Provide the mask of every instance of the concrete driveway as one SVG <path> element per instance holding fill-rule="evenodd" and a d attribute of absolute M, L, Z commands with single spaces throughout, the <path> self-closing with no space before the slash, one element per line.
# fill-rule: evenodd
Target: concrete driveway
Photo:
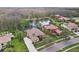
<path fill-rule="evenodd" d="M 42 49 L 41 52 L 55 52 L 63 48 L 71 45 L 79 42 L 79 38 L 75 38 L 65 41 L 60 42 L 56 44 L 52 45 L 49 47 Z"/>
<path fill-rule="evenodd" d="M 2 45 L 0 43 L 0 51 L 2 49 Z"/>
<path fill-rule="evenodd" d="M 24 41 L 30 53 L 31 52 L 37 52 L 37 50 L 36 49 L 32 43 L 32 41 L 28 38 L 26 37 L 25 36 Z"/>

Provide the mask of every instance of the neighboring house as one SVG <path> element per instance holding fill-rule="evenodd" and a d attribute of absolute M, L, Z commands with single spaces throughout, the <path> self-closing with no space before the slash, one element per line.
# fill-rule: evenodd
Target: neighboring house
<path fill-rule="evenodd" d="M 0 46 L 4 45 L 8 42 L 10 42 L 12 37 L 13 37 L 12 33 L 7 33 L 7 34 L 0 36 Z"/>
<path fill-rule="evenodd" d="M 61 21 L 65 21 L 70 20 L 70 18 L 59 15 L 55 15 L 55 18 L 59 19 Z"/>
<path fill-rule="evenodd" d="M 33 41 L 31 42 L 36 42 L 42 40 L 42 38 L 45 34 L 43 32 L 36 28 L 31 28 L 27 30 L 26 29 L 27 35 L 27 37 L 31 39 Z"/>
<path fill-rule="evenodd" d="M 61 25 L 63 27 L 69 30 L 70 31 L 71 31 L 75 34 L 79 36 L 79 28 L 75 23 L 71 22 L 67 23 L 65 23 Z"/>
<path fill-rule="evenodd" d="M 74 30 L 74 31 L 78 30 L 78 26 L 74 23 L 70 22 L 67 24 L 67 26 L 70 30 Z"/>
<path fill-rule="evenodd" d="M 40 21 L 40 22 L 42 29 L 47 30 L 48 30 L 53 33 L 60 35 L 62 31 L 60 31 L 58 27 L 54 25 L 53 26 L 50 22 L 52 21 L 49 20 L 45 20 L 47 21 Z"/>
<path fill-rule="evenodd" d="M 43 26 L 44 29 L 48 30 L 52 33 L 54 33 L 59 35 L 63 32 L 61 31 L 60 30 L 57 26 L 50 24 L 51 25 Z"/>

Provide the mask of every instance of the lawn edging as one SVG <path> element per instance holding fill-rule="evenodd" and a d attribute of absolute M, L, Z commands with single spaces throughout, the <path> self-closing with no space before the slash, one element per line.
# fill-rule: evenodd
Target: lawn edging
<path fill-rule="evenodd" d="M 39 52 L 42 48 L 43 49 L 52 45 L 53 44 L 55 44 L 59 42 L 64 41 L 63 37 L 62 39 L 57 40 L 53 42 L 51 42 L 45 45 L 41 46 L 37 48 L 36 48 Z"/>
<path fill-rule="evenodd" d="M 79 47 L 79 45 L 75 45 L 77 46 L 74 46 L 63 51 L 64 52 L 66 52 L 74 48 Z"/>

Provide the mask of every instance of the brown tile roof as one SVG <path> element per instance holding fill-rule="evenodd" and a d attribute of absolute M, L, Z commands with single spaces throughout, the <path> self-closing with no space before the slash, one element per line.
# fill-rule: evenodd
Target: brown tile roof
<path fill-rule="evenodd" d="M 47 26 L 44 26 L 45 30 L 46 29 L 52 30 L 51 31 L 56 33 L 59 34 L 63 31 L 60 31 L 58 27 L 54 25 L 51 24 Z"/>
<path fill-rule="evenodd" d="M 73 29 L 73 28 L 77 28 L 78 26 L 74 23 L 70 22 L 66 25 L 70 28 Z"/>
<path fill-rule="evenodd" d="M 56 33 L 61 34 L 63 32 L 58 29 L 54 31 L 56 31 Z"/>
<path fill-rule="evenodd" d="M 28 37 L 34 42 L 40 41 L 38 40 L 40 39 L 36 36 L 43 36 L 45 34 L 43 32 L 36 28 L 34 28 L 26 30 L 27 34 Z"/>
<path fill-rule="evenodd" d="M 51 29 L 49 30 L 58 29 L 58 27 L 54 25 L 51 24 L 47 26 L 44 26 L 45 29 Z"/>

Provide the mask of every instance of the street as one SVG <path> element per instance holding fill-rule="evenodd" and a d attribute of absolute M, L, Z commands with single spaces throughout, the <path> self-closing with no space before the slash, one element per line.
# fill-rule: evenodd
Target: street
<path fill-rule="evenodd" d="M 63 48 L 71 45 L 79 42 L 79 38 L 75 38 L 65 41 L 60 42 L 50 46 L 50 47 L 45 48 L 40 51 L 43 52 L 55 52 Z"/>

